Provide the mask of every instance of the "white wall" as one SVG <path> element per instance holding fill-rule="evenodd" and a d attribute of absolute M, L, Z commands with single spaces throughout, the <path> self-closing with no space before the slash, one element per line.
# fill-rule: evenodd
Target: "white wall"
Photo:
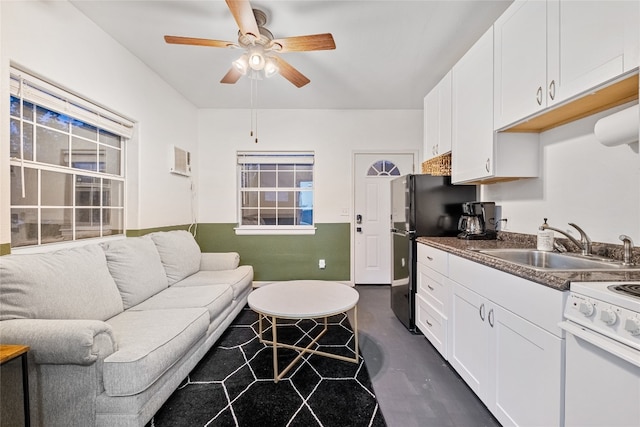
<path fill-rule="evenodd" d="M 9 216 L 8 125 L 8 75 L 10 62 L 36 73 L 40 76 L 119 113 L 137 122 L 137 136 L 129 143 L 127 173 L 130 180 L 128 191 L 129 208 L 127 222 L 128 229 L 141 229 L 159 226 L 190 223 L 190 180 L 169 174 L 170 144 L 176 144 L 195 153 L 197 149 L 197 110 L 138 59 L 107 35 L 69 3 L 64 1 L 0 1 L 1 68 L 0 79 L 3 96 L 0 102 L 1 131 L 0 172 L 2 193 L 0 203 L 0 243 L 10 242 Z"/>
<path fill-rule="evenodd" d="M 534 234 L 545 216 L 551 226 L 567 231 L 572 231 L 572 235 L 578 239 L 579 234 L 567 224 L 573 222 L 582 228 L 595 241 L 619 244 L 618 236 L 623 233 L 631 236 L 635 244 L 640 243 L 640 164 L 637 144 L 607 147 L 598 142 L 593 133 L 594 124 L 598 119 L 623 108 L 619 107 L 548 131 L 540 135 L 541 164 L 541 178 L 516 181 L 482 186 L 481 193 L 483 200 L 494 201 L 502 207 L 502 217 L 508 219 L 507 231 Z"/>
<path fill-rule="evenodd" d="M 342 215 L 343 208 L 351 210 L 352 174 L 352 159 L 354 151 L 417 151 L 422 149 L 422 125 L 423 119 L 422 110 L 259 110 L 258 115 L 258 144 L 250 137 L 251 115 L 250 110 L 200 110 L 199 115 L 199 152 L 197 160 L 199 172 L 199 210 L 198 221 L 204 223 L 236 223 L 236 152 L 243 150 L 311 150 L 315 152 L 315 221 L 319 223 L 350 222 L 351 215 Z"/>

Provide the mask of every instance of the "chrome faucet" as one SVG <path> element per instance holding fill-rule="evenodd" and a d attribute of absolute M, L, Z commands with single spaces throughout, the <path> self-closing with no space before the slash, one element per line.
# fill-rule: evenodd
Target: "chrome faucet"
<path fill-rule="evenodd" d="M 623 234 L 618 237 L 623 243 L 623 265 L 635 265 L 632 261 L 632 250 L 634 245 L 632 239 L 628 236 Z"/>
<path fill-rule="evenodd" d="M 587 235 L 580 227 L 573 223 L 567 223 L 576 229 L 580 234 L 580 241 L 577 241 L 575 238 L 564 231 L 550 226 L 546 223 L 547 219 L 545 217 L 545 223 L 540 228 L 551 230 L 562 234 L 566 237 L 579 248 L 581 249 L 582 255 L 591 255 L 592 251 L 592 241 Z"/>

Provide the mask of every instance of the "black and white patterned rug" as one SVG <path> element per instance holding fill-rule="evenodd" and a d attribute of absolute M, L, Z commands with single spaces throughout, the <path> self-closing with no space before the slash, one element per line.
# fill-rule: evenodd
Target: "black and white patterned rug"
<path fill-rule="evenodd" d="M 379 407 L 363 357 L 358 364 L 306 353 L 278 384 L 273 381 L 273 349 L 259 342 L 257 314 L 246 307 L 220 339 L 157 413 L 146 427 L 217 426 L 254 426 L 267 427 L 292 426 L 353 427 L 360 426 L 385 427 L 386 423 Z M 345 314 L 329 317 L 329 331 L 318 341 L 317 349 L 350 357 L 354 357 L 354 338 L 351 326 Z M 278 326 L 278 341 L 306 347 L 323 327 L 322 320 L 279 321 Z M 279 369 L 283 370 L 298 354 L 295 350 L 278 349 Z M 265 338 L 270 339 L 271 324 L 265 323 Z"/>

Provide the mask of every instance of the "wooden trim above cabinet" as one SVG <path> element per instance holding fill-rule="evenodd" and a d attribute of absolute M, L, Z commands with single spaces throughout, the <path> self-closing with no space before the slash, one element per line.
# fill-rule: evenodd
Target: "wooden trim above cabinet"
<path fill-rule="evenodd" d="M 611 82 L 607 85 L 595 89 L 543 111 L 538 115 L 499 130 L 501 132 L 542 132 L 617 106 L 639 99 L 639 87 L 638 70 L 636 69 L 633 75 Z"/>

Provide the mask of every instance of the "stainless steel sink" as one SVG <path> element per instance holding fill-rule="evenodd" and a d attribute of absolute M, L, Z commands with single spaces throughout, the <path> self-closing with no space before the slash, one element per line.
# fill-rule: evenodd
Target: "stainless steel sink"
<path fill-rule="evenodd" d="M 533 249 L 485 249 L 476 251 L 505 261 L 541 270 L 624 270 L 637 269 L 637 266 L 624 265 L 620 262 L 613 260 L 602 258 L 593 258 L 582 255 L 540 251 Z"/>

